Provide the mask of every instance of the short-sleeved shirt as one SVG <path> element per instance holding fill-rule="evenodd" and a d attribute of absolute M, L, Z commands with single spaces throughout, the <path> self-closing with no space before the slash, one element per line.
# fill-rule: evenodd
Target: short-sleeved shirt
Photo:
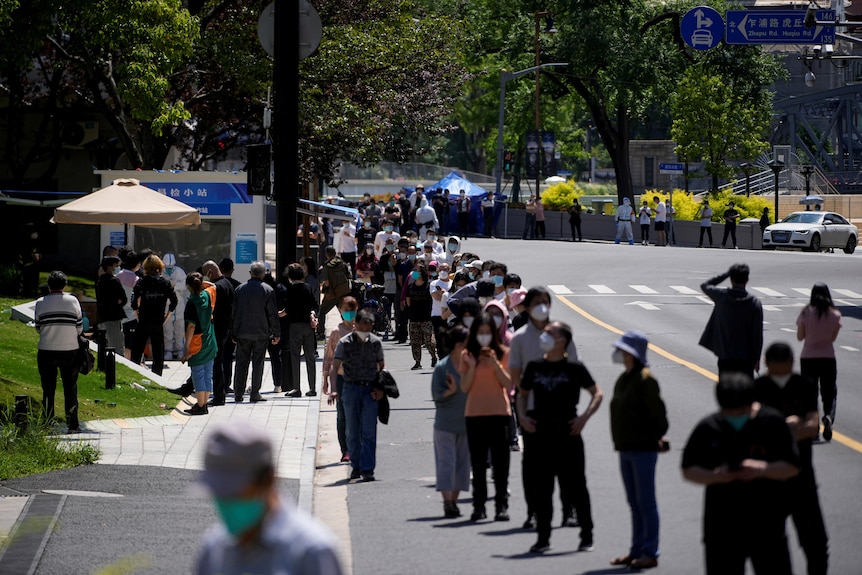
<path fill-rule="evenodd" d="M 745 459 L 755 459 L 770 462 L 785 461 L 796 466 L 800 464 L 795 441 L 781 413 L 769 407 L 761 407 L 757 415 L 748 421 L 740 431 L 735 431 L 720 413 L 713 414 L 700 421 L 692 432 L 684 449 L 681 468 L 698 467 L 714 469 L 725 465 L 731 467 L 737 466 Z M 783 530 L 786 492 L 781 481 L 759 479 L 746 482 L 735 481 L 729 483 L 706 486 L 704 513 L 704 539 L 726 538 L 728 528 L 740 525 L 740 519 L 749 526 L 754 522 L 760 525 Z"/>
<path fill-rule="evenodd" d="M 452 280 L 447 280 L 437 279 L 430 282 L 429 290 L 432 293 L 440 288 L 444 295 L 448 293 L 452 284 Z M 449 298 L 441 298 L 439 301 L 432 298 L 432 303 L 431 316 L 440 316 L 442 313 L 442 308 L 444 300 Z"/>
<path fill-rule="evenodd" d="M 655 222 L 665 222 L 667 213 L 666 204 L 660 201 L 656 207 Z"/>
<path fill-rule="evenodd" d="M 802 419 L 810 412 L 816 412 L 818 408 L 818 387 L 813 381 L 799 374 L 792 374 L 785 386 L 781 387 L 777 384 L 768 375 L 755 379 L 755 399 L 760 403 L 781 412 L 785 417 L 793 415 Z M 802 464 L 810 468 L 812 463 L 812 438 L 797 441 L 800 457 Z"/>
<path fill-rule="evenodd" d="M 536 421 L 536 433 L 568 434 L 570 429 L 568 422 L 577 416 L 577 407 L 581 389 L 588 389 L 597 385 L 586 368 L 580 361 L 570 362 L 566 360 L 553 361 L 543 360 L 528 362 L 521 379 L 521 388 L 533 392 L 534 404 L 531 415 Z"/>
<path fill-rule="evenodd" d="M 649 207 L 642 207 L 639 213 L 639 223 L 642 225 L 649 225 L 651 218 L 651 211 Z"/>
<path fill-rule="evenodd" d="M 473 383 L 467 395 L 465 411 L 465 416 L 484 416 L 511 415 L 511 406 L 508 394 L 508 387 L 501 386 L 498 380 L 495 366 L 482 364 L 477 359 L 477 363 L 474 374 Z M 507 350 L 499 361 L 505 368 L 508 364 L 509 352 Z M 466 363 L 462 360 L 461 364 L 462 376 L 466 369 Z M 469 353 L 466 349 L 464 353 Z"/>
<path fill-rule="evenodd" d="M 544 354 L 539 345 L 539 337 L 543 330 L 537 329 L 531 320 L 527 319 L 526 324 L 515 332 L 510 343 L 509 356 L 509 367 L 523 370 L 529 362 L 541 360 Z M 578 360 L 577 351 L 575 347 L 574 341 L 571 341 L 566 351 L 568 361 L 573 362 Z"/>
<path fill-rule="evenodd" d="M 800 354 L 800 358 L 835 358 L 835 353 L 832 339 L 836 329 L 841 327 L 841 314 L 836 308 L 831 308 L 821 317 L 818 313 L 817 309 L 809 305 L 802 310 L 797 319 L 797 327 L 804 327 L 805 333 L 802 350 Z"/>
<path fill-rule="evenodd" d="M 740 215 L 738 211 L 734 208 L 727 208 L 723 214 L 724 219 L 726 225 L 735 226 L 737 219 Z"/>
<path fill-rule="evenodd" d="M 713 214 L 713 210 L 708 207 L 703 209 L 701 213 L 701 220 L 700 227 L 711 227 L 711 219 Z"/>
<path fill-rule="evenodd" d="M 377 367 L 378 363 L 384 361 L 382 343 L 379 337 L 372 333 L 368 337 L 367 341 L 360 342 L 354 332 L 345 336 L 339 341 L 334 354 L 334 359 L 341 360 L 345 381 L 353 383 L 368 383 L 376 380 L 378 371 Z"/>
<path fill-rule="evenodd" d="M 204 365 L 216 357 L 218 350 L 212 319 L 212 307 L 210 293 L 205 290 L 198 294 L 191 294 L 188 299 L 184 310 L 184 321 L 194 325 L 194 335 L 201 335 L 201 349 L 187 361 L 190 366 Z"/>
<path fill-rule="evenodd" d="M 408 285 L 406 296 L 410 298 L 409 315 L 408 317 L 411 322 L 431 322 L 432 300 L 429 288 L 429 283 L 427 282 L 420 286 L 413 282 Z"/>
<path fill-rule="evenodd" d="M 373 246 L 376 235 L 379 231 L 372 226 L 367 228 L 363 225 L 356 233 L 357 248 L 360 250 L 364 249 L 366 245 L 370 243 Z"/>

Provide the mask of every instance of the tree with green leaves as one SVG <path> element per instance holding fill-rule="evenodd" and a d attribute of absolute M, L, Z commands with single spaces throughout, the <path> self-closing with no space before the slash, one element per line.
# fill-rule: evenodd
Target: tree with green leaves
<path fill-rule="evenodd" d="M 686 72 L 671 100 L 671 109 L 674 118 L 671 133 L 676 145 L 676 154 L 691 160 L 701 159 L 704 163 L 706 172 L 712 176 L 712 192 L 717 192 L 720 178 L 729 178 L 736 171 L 727 161 L 733 159 L 753 159 L 769 147 L 765 137 L 771 118 L 771 108 L 766 101 L 752 102 L 743 95 L 735 92 L 720 76 L 710 73 L 701 66 L 692 66 Z"/>

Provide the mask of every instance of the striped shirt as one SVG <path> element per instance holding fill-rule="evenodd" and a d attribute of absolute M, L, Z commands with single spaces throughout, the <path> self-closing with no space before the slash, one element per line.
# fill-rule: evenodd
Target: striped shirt
<path fill-rule="evenodd" d="M 82 331 L 82 312 L 80 304 L 76 297 L 67 293 L 51 293 L 37 300 L 35 307 L 35 322 L 36 328 L 40 335 L 38 349 L 54 351 L 69 351 L 79 349 L 78 336 Z"/>

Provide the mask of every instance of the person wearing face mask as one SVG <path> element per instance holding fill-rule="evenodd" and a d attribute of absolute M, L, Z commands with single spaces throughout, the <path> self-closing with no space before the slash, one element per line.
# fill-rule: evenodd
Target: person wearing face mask
<path fill-rule="evenodd" d="M 460 239 L 456 236 L 450 236 L 447 241 L 444 249 L 436 257 L 437 261 L 441 263 L 445 262 L 453 266 L 456 261 L 456 257 L 459 253 L 460 247 L 461 246 Z"/>
<path fill-rule="evenodd" d="M 111 347 L 118 353 L 124 348 L 124 340 L 122 328 L 122 320 L 126 318 L 124 307 L 128 301 L 126 293 L 121 282 L 116 276 L 119 272 L 120 259 L 116 256 L 108 256 L 102 259 L 101 268 L 103 272 L 99 277 L 96 284 L 96 295 L 99 323 L 99 328 L 106 331 L 107 347 Z"/>
<path fill-rule="evenodd" d="M 624 234 L 629 245 L 634 245 L 632 229 L 632 221 L 634 218 L 634 211 L 631 205 L 631 200 L 627 197 L 623 197 L 623 203 L 619 205 L 615 213 L 616 233 L 614 243 L 618 245 Z"/>
<path fill-rule="evenodd" d="M 343 393 L 344 382 L 343 367 L 335 376 L 334 387 L 331 380 L 332 375 L 331 370 L 335 352 L 338 342 L 344 337 L 353 332 L 358 308 L 357 300 L 351 296 L 346 296 L 342 301 L 339 310 L 342 320 L 330 333 L 324 352 L 322 370 L 322 393 L 327 396 L 328 405 L 336 404 L 336 413 L 337 435 L 341 453 L 341 462 L 349 462 L 350 458 L 347 446 L 346 429 L 346 422 L 343 402 L 339 399 Z"/>
<path fill-rule="evenodd" d="M 539 339 L 544 329 L 548 324 L 551 299 L 550 293 L 543 287 L 533 287 L 528 290 L 522 303 L 529 318 L 526 324 L 514 333 L 510 346 L 509 371 L 514 385 L 518 390 L 523 370 L 529 362 L 542 359 L 544 355 Z M 526 529 L 536 528 L 535 513 L 529 497 L 536 491 L 532 484 L 532 469 L 525 465 L 522 459 L 522 478 L 527 507 L 527 518 L 522 526 Z M 577 526 L 572 505 L 567 501 L 563 501 L 563 525 Z M 574 340 L 570 340 L 566 349 L 566 357 L 568 361 L 578 361 L 578 356 Z M 524 434 L 525 447 L 530 438 Z M 561 488 L 561 498 L 566 495 Z"/>
<path fill-rule="evenodd" d="M 425 241 L 425 245 L 430 245 L 435 259 L 439 256 L 444 253 L 443 245 L 437 241 L 438 236 L 436 232 L 429 230 L 426 235 Z"/>
<path fill-rule="evenodd" d="M 350 220 L 344 222 L 338 233 L 335 235 L 333 244 L 339 256 L 351 270 L 356 271 L 357 249 L 357 245 L 356 236 L 357 232 L 356 228 Z"/>
<path fill-rule="evenodd" d="M 427 199 L 423 198 L 419 203 L 419 207 L 416 209 L 414 219 L 416 223 L 418 231 L 418 239 L 424 242 L 428 233 L 438 229 L 439 227 L 439 222 L 434 208 L 429 205 Z"/>
<path fill-rule="evenodd" d="M 398 292 L 395 300 L 396 318 L 396 338 L 398 343 L 402 344 L 406 343 L 408 335 L 409 311 L 407 307 L 406 294 L 407 288 L 411 280 L 411 274 L 416 265 L 416 248 L 412 245 L 408 245 L 403 251 L 399 251 L 398 256 L 399 261 L 396 268 L 396 275 Z"/>
<path fill-rule="evenodd" d="M 397 267 L 398 261 L 397 254 L 384 250 L 383 254 L 380 260 L 379 268 L 381 271 L 384 289 L 384 309 L 387 319 L 387 328 L 383 336 L 384 341 L 389 340 L 391 322 L 393 318 L 394 305 L 397 301 Z"/>
<path fill-rule="evenodd" d="M 522 285 L 521 277 L 517 274 L 513 273 L 506 273 L 503 279 L 503 291 L 497 297 L 506 305 L 507 309 L 511 309 L 511 305 L 510 296 L 516 289 L 520 289 Z"/>
<path fill-rule="evenodd" d="M 400 224 L 401 218 L 400 208 L 398 203 L 399 195 L 393 195 L 388 201 L 383 210 L 383 217 L 380 223 L 381 227 L 389 223 L 391 223 L 396 226 Z"/>
<path fill-rule="evenodd" d="M 367 245 L 363 250 L 356 265 L 357 278 L 364 283 L 380 283 L 376 280 L 380 277 L 380 267 L 378 259 L 374 256 L 374 250 L 371 245 Z"/>
<path fill-rule="evenodd" d="M 216 294 L 212 316 L 212 320 L 217 346 L 217 354 L 214 360 L 213 371 L 213 393 L 210 405 L 217 406 L 224 405 L 227 391 L 227 382 L 231 376 L 225 371 L 224 358 L 230 337 L 229 331 L 234 299 L 234 288 L 228 277 L 224 276 L 218 265 L 212 260 L 207 260 L 202 267 L 202 271 L 205 278 L 214 285 Z"/>
<path fill-rule="evenodd" d="M 774 408 L 782 413 L 795 438 L 800 458 L 800 474 L 787 482 L 788 490 L 786 498 L 800 544 L 807 558 L 807 574 L 812 575 L 825 575 L 828 570 L 828 538 L 819 501 L 812 459 L 812 443 L 819 431 L 819 415 L 817 407 L 817 386 L 808 378 L 793 372 L 794 357 L 792 348 L 785 342 L 775 342 L 767 348 L 764 356 L 767 374 L 755 380 L 755 399 L 762 405 Z"/>
<path fill-rule="evenodd" d="M 502 345 L 509 347 L 513 333 L 509 328 L 508 323 L 508 314 L 505 305 L 497 299 L 492 299 L 484 304 L 483 311 L 493 319 L 497 332 L 498 338 Z M 514 404 L 516 396 L 516 389 L 511 385 L 508 391 L 510 403 L 512 407 L 512 413 L 509 419 L 509 429 L 508 433 L 511 451 L 519 451 L 520 447 L 518 439 L 517 428 L 517 422 L 515 414 Z"/>
<path fill-rule="evenodd" d="M 466 191 L 462 189 L 459 192 L 459 196 L 455 202 L 455 210 L 457 214 L 458 224 L 458 236 L 463 239 L 467 239 L 469 235 L 469 222 L 471 210 L 471 199 L 466 195 Z"/>
<path fill-rule="evenodd" d="M 399 233 L 395 231 L 395 225 L 390 221 L 386 221 L 383 226 L 383 230 L 377 233 L 374 240 L 374 244 L 375 256 L 379 258 L 381 255 L 384 247 L 389 241 L 397 245 L 401 237 Z"/>
<path fill-rule="evenodd" d="M 527 291 L 521 287 L 508 294 L 509 303 L 511 307 L 510 318 L 513 334 L 529 322 L 529 314 L 523 304 Z"/>
<path fill-rule="evenodd" d="M 185 281 L 187 273 L 177 264 L 176 255 L 169 253 L 164 255 L 165 268 L 163 274 L 170 282 L 178 298 L 178 306 L 164 327 L 164 350 L 165 360 L 178 358 L 183 354 L 184 346 L 185 322 L 182 315 L 189 293 Z"/>
<path fill-rule="evenodd" d="M 208 531 L 201 544 L 194 570 L 195 575 L 221 575 L 289 573 L 340 575 L 342 571 L 337 554 L 335 536 L 321 523 L 294 505 L 284 502 L 278 492 L 275 473 L 276 469 L 272 441 L 268 432 L 255 424 L 220 425 L 208 436 L 204 456 L 204 469 L 198 481 L 211 496 L 221 522 Z"/>
<path fill-rule="evenodd" d="M 508 270 L 506 265 L 501 262 L 488 262 L 486 271 L 488 272 L 487 277 L 475 276 L 476 279 L 459 290 L 452 295 L 449 302 L 449 306 L 452 311 L 458 315 L 458 307 L 461 301 L 466 297 L 487 297 L 488 299 L 484 301 L 480 300 L 483 306 L 491 299 L 495 298 L 501 300 L 505 297 L 504 279 Z M 474 274 L 480 274 L 484 275 L 483 268 L 486 263 L 476 260 L 472 264 L 468 270 L 472 270 Z M 478 289 L 482 281 L 490 285 L 490 293 L 485 293 L 479 294 Z"/>
<path fill-rule="evenodd" d="M 431 357 L 431 368 L 437 364 L 437 352 L 433 326 L 431 320 L 432 302 L 426 266 L 418 263 L 411 273 L 411 280 L 408 284 L 406 295 L 406 302 L 408 310 L 410 344 L 412 353 L 415 363 L 411 369 L 416 370 L 421 369 L 422 347 L 426 347 Z"/>
<path fill-rule="evenodd" d="M 508 393 L 511 382 L 507 369 L 508 349 L 502 345 L 497 337 L 497 329 L 491 317 L 481 313 L 471 322 L 469 338 L 460 358 L 461 388 L 467 395 L 465 410 L 465 422 L 473 476 L 473 512 L 470 519 L 475 522 L 486 518 L 485 504 L 488 498 L 486 471 L 489 454 L 493 473 L 495 492 L 495 521 L 508 521 L 508 481 L 510 458 L 507 429 L 511 411 Z"/>
<path fill-rule="evenodd" d="M 706 575 L 744 575 L 746 559 L 750 559 L 755 573 L 759 575 L 789 575 L 792 571 L 785 532 L 786 502 L 785 482 L 798 474 L 801 466 L 795 441 L 782 413 L 755 402 L 756 390 L 751 376 L 740 371 L 721 374 L 716 389 L 716 398 L 721 410 L 702 419 L 693 430 L 684 448 L 681 467 L 685 480 L 706 486 L 703 516 L 703 535 Z"/>
<path fill-rule="evenodd" d="M 668 428 L 666 409 L 660 393 L 659 385 L 648 368 L 647 353 L 648 341 L 644 334 L 636 331 L 628 331 L 615 343 L 612 359 L 614 363 L 624 365 L 625 370 L 616 381 L 610 405 L 611 431 L 615 450 L 619 452 L 619 466 L 631 513 L 632 527 L 631 545 L 627 553 L 611 560 L 611 565 L 641 569 L 657 567 L 659 552 L 659 517 L 655 485 L 655 472 L 659 452 L 668 452 L 669 444 L 664 436 Z"/>
<path fill-rule="evenodd" d="M 375 227 L 370 219 L 364 219 L 361 226 L 356 232 L 356 242 L 357 252 L 361 254 L 366 247 L 371 246 L 374 250 L 374 242 L 377 234 L 380 230 L 376 227 Z"/>
<path fill-rule="evenodd" d="M 519 419 L 525 435 L 524 465 L 532 470 L 530 501 L 536 514 L 538 539 L 529 551 L 533 553 L 543 553 L 550 549 L 551 522 L 553 511 L 553 491 L 555 477 L 559 483 L 563 501 L 571 502 L 576 511 L 580 526 L 580 538 L 579 551 L 592 551 L 594 543 L 590 498 L 586 483 L 584 445 L 581 433 L 590 418 L 601 405 L 603 394 L 584 365 L 576 360 L 570 362 L 565 354 L 572 337 L 571 327 L 560 322 L 551 322 L 544 327 L 539 337 L 540 348 L 544 354 L 542 358 L 528 363 L 520 380 L 517 403 Z M 592 397 L 588 406 L 579 416 L 577 407 L 581 389 L 588 391 Z M 528 393 L 533 397 L 532 407 L 528 407 Z"/>
<path fill-rule="evenodd" d="M 449 296 L 449 291 L 452 285 L 452 279 L 450 276 L 450 267 L 448 263 L 442 263 L 432 262 L 437 264 L 437 276 L 430 281 L 429 289 L 432 300 L 431 315 L 431 321 L 434 332 L 437 349 L 437 354 L 440 359 L 446 356 L 449 352 L 447 348 L 445 335 L 446 331 L 446 322 L 443 317 L 443 305 L 447 303 Z"/>
<path fill-rule="evenodd" d="M 301 264 L 293 263 L 288 266 L 287 273 L 289 283 L 286 287 L 284 306 L 279 308 L 279 317 L 283 318 L 288 328 L 287 333 L 283 333 L 282 341 L 287 340 L 287 345 L 282 343 L 283 352 L 290 352 L 290 373 L 284 373 L 282 381 L 287 397 L 300 397 L 300 358 L 304 353 L 309 390 L 304 394 L 309 397 L 316 396 L 316 381 L 315 350 L 316 344 L 315 331 L 318 326 L 319 305 L 314 299 L 310 288 L 304 281 L 304 274 Z"/>

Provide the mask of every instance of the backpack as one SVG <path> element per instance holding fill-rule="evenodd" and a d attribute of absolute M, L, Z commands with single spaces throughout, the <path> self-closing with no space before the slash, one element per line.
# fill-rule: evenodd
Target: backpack
<path fill-rule="evenodd" d="M 325 265 L 327 273 L 328 284 L 324 294 L 324 299 L 337 299 L 351 294 L 353 288 L 351 279 L 349 278 L 346 265 L 341 259 L 336 257 L 328 261 Z"/>

